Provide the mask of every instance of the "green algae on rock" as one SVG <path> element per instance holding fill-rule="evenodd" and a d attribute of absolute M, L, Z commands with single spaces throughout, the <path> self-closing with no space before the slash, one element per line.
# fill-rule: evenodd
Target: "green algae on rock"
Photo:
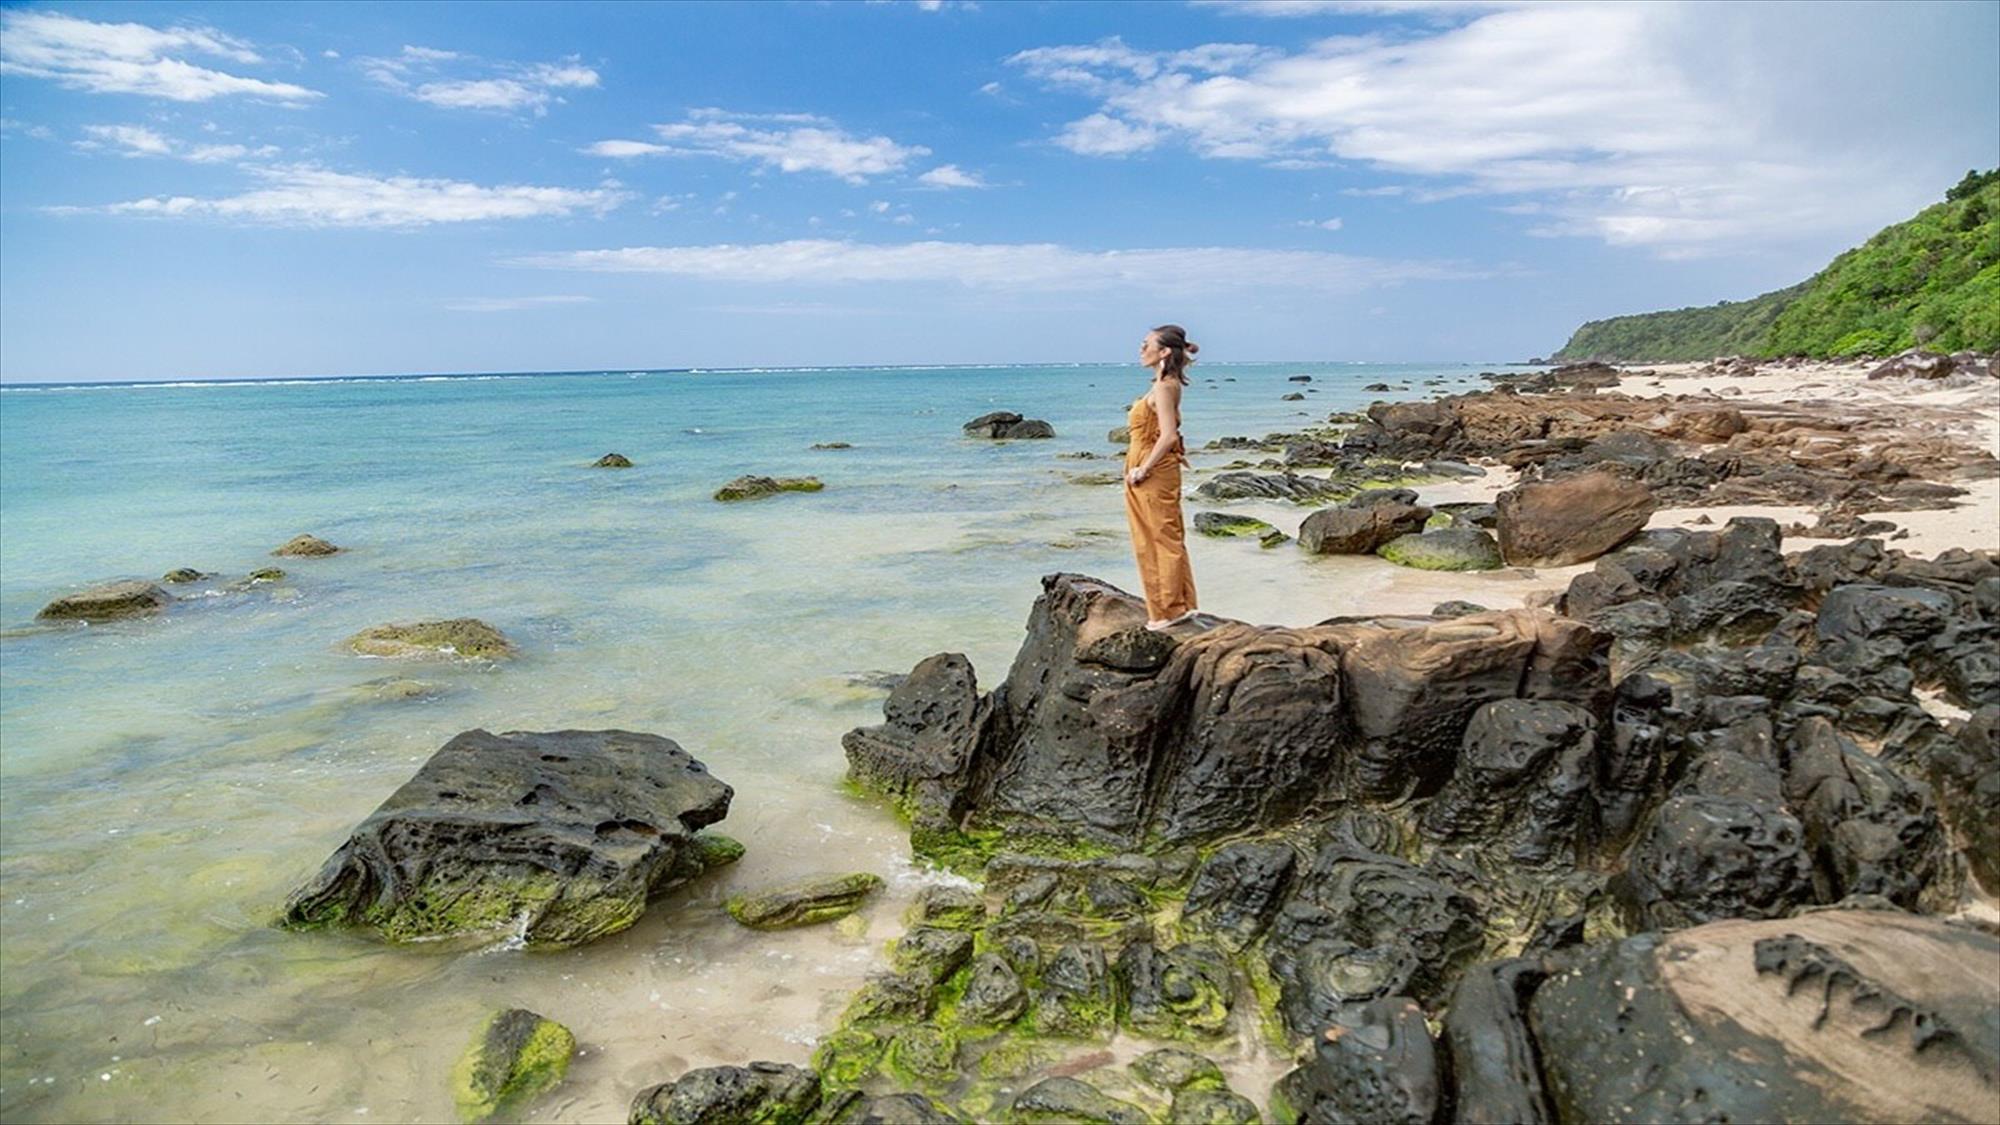
<path fill-rule="evenodd" d="M 170 584 L 182 584 L 200 581 L 214 576 L 213 574 L 188 567 L 182 567 L 171 570 L 162 576 L 161 581 Z"/>
<path fill-rule="evenodd" d="M 1044 1080 L 1021 1092 L 1012 1103 L 1010 1120 L 1021 1125 L 1073 1125 L 1080 1122 L 1089 1125 L 1151 1125 L 1153 1116 L 1140 1106 L 1109 1097 L 1087 1083 L 1073 1077 L 1055 1077 Z"/>
<path fill-rule="evenodd" d="M 517 647 L 496 628 L 474 618 L 453 619 L 405 624 L 387 624 L 366 629 L 348 638 L 346 646 L 360 655 L 394 658 L 454 658 L 466 660 L 497 660 L 510 658 L 518 654 Z"/>
<path fill-rule="evenodd" d="M 39 620 L 66 620 L 103 621 L 158 613 L 176 599 L 158 585 L 149 582 L 133 580 L 103 584 L 52 600 L 36 615 Z"/>
<path fill-rule="evenodd" d="M 1202 535 L 1221 538 L 1250 536 L 1262 538 L 1278 530 L 1266 521 L 1252 517 L 1221 512 L 1203 511 L 1195 514 L 1193 522 L 1194 529 Z"/>
<path fill-rule="evenodd" d="M 697 831 L 726 817 L 733 792 L 669 738 L 622 730 L 491 733 L 478 729 L 457 735 L 354 830 L 313 879 L 293 893 L 279 924 L 291 929 L 368 926 L 390 940 L 407 941 L 512 929 L 530 949 L 574 946 L 627 927 L 643 913 L 650 897 L 709 870 L 709 856 L 728 853 L 697 841 Z"/>
<path fill-rule="evenodd" d="M 501 1114 L 513 1115 L 531 1100 L 562 1082 L 577 1044 L 572 1033 L 561 1024 L 524 1009 L 506 1009 L 493 1014 L 457 1064 L 452 1075 L 453 1095 L 461 1118 L 467 1122 L 480 1122 Z"/>
<path fill-rule="evenodd" d="M 592 464 L 593 468 L 621 469 L 633 467 L 633 462 L 625 456 L 614 452 L 606 454 Z"/>
<path fill-rule="evenodd" d="M 735 920 L 748 927 L 767 930 L 786 929 L 837 920 L 853 913 L 865 899 L 883 885 L 882 877 L 864 872 L 844 875 L 819 877 L 760 892 L 734 896 L 727 901 L 726 910 Z"/>
<path fill-rule="evenodd" d="M 1375 553 L 1392 563 L 1416 569 L 1439 571 L 1467 571 L 1500 569 L 1504 564 L 1499 546 L 1491 534 L 1477 527 L 1454 527 L 1401 535 L 1381 545 Z"/>
<path fill-rule="evenodd" d="M 721 501 L 737 501 L 759 498 L 787 491 L 814 492 L 823 490 L 824 484 L 816 477 L 796 477 L 778 478 L 756 475 L 743 475 L 720 487 L 714 494 L 714 499 Z"/>

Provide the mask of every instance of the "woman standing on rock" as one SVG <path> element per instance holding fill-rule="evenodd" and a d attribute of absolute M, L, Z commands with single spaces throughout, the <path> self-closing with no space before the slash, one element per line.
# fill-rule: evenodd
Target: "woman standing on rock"
<path fill-rule="evenodd" d="M 1130 529 L 1148 611 L 1147 628 L 1157 630 L 1185 622 L 1195 616 L 1197 596 L 1186 547 L 1181 507 L 1181 466 L 1188 464 L 1179 430 L 1181 391 L 1190 381 L 1184 371 L 1199 350 L 1179 325 L 1167 324 L 1150 331 L 1140 346 L 1139 361 L 1155 373 L 1148 392 L 1133 402 L 1128 412 L 1129 443 L 1125 463 L 1125 497 Z"/>

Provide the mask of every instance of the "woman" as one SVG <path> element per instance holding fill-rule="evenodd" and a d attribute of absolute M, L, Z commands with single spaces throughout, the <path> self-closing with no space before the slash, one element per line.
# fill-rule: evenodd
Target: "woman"
<path fill-rule="evenodd" d="M 1183 387 L 1191 381 L 1185 372 L 1199 346 L 1187 340 L 1184 328 L 1171 324 L 1152 329 L 1140 346 L 1139 361 L 1155 373 L 1148 392 L 1133 402 L 1128 412 L 1129 442 L 1127 453 L 1125 498 L 1134 548 L 1148 610 L 1147 629 L 1160 630 L 1185 622 L 1196 614 L 1196 592 L 1187 553 L 1180 505 L 1182 465 L 1188 464 L 1179 430 L 1179 406 Z"/>

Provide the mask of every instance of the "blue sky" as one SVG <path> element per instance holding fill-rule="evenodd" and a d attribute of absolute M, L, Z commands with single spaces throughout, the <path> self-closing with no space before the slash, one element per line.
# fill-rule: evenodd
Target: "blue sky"
<path fill-rule="evenodd" d="M 0 6 L 0 380 L 31 381 L 704 366 L 1125 360 L 1150 324 L 1179 321 L 1213 359 L 1507 360 L 1549 352 L 1584 319 L 1748 296 L 1800 280 L 1878 228 L 1936 200 L 1966 169 L 2000 163 L 2000 3 L 1789 4 L 780 2 L 748 4 L 36 4 Z"/>

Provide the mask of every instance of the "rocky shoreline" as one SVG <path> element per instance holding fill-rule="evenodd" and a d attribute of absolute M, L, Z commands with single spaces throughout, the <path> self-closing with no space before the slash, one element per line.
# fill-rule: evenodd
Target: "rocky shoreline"
<path fill-rule="evenodd" d="M 629 1092 L 631 1122 L 1286 1121 L 1994 1120 L 2000 1110 L 2000 596 L 2000 542 L 1944 547 L 1938 529 L 1880 528 L 1920 512 L 1961 519 L 2000 483 L 1998 381 L 1931 389 L 1885 414 L 1879 400 L 1905 377 L 1872 380 L 1872 399 L 1849 397 L 1850 369 L 1823 396 L 1708 393 L 1708 378 L 1749 386 L 1767 375 L 1726 364 L 1685 371 L 1588 367 L 1493 378 L 1494 389 L 1334 416 L 1304 431 L 1210 443 L 1235 462 L 1199 472 L 1198 500 L 1298 508 L 1297 536 L 1240 511 L 1198 512 L 1196 526 L 1316 557 L 1350 553 L 1391 574 L 1476 554 L 1488 577 L 1429 576 L 1459 598 L 1432 607 L 1276 627 L 1203 613 L 1166 632 L 1146 631 L 1143 602 L 1097 576 L 1046 573 L 1012 664 L 988 689 L 964 654 L 942 650 L 887 681 L 882 721 L 843 736 L 850 786 L 885 800 L 907 823 L 912 854 L 955 878 L 923 890 L 870 978 L 803 1057 L 663 1073 Z M 738 859 L 744 846 L 709 830 L 729 813 L 734 790 L 672 740 L 631 730 L 473 732 L 452 739 L 360 825 L 285 907 L 286 928 L 363 927 L 393 941 L 473 940 L 559 950 L 624 930 L 660 895 Z M 452 1082 L 466 1119 L 515 1115 L 562 1082 L 577 1039 L 552 1018 L 506 1007 L 479 1028 Z M 751 931 L 842 925 L 884 881 L 869 871 L 735 892 L 718 908 Z M 391 639 L 460 653 L 469 640 Z M 1969 517 L 1992 539 L 1991 509 Z"/>

